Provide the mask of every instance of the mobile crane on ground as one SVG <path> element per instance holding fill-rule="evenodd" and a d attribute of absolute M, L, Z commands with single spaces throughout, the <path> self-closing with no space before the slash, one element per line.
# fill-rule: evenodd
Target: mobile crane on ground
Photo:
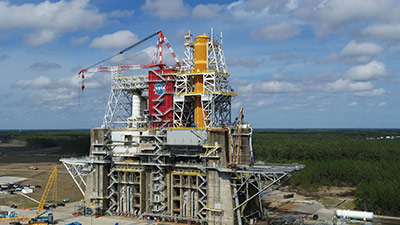
<path fill-rule="evenodd" d="M 53 214 L 49 213 L 45 216 L 44 216 L 50 209 L 45 210 L 44 207 L 47 200 L 47 198 L 54 183 L 53 193 L 55 197 L 56 195 L 56 182 L 55 184 L 57 177 L 57 168 L 56 166 L 52 168 L 52 172 L 50 176 L 45 189 L 42 196 L 37 210 L 36 215 L 34 218 L 30 217 L 18 217 L 2 218 L 0 219 L 0 223 L 4 223 L 9 222 L 9 224 L 14 224 L 14 225 L 26 223 L 32 225 L 36 224 L 37 225 L 45 225 L 52 224 L 54 223 Z"/>

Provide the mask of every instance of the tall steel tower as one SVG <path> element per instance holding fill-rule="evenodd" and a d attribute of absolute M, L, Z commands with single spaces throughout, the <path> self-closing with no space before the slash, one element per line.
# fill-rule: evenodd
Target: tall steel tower
<path fill-rule="evenodd" d="M 304 167 L 300 165 L 267 165 L 255 162 L 252 145 L 253 128 L 243 121 L 243 108 L 235 120 L 231 119 L 231 101 L 237 95 L 229 84 L 229 79 L 222 46 L 222 35 L 217 41 L 211 31 L 211 36 L 201 35 L 194 38 L 189 31 L 185 36 L 185 48 L 183 65 L 167 66 L 162 63 L 162 46 L 164 42 L 174 57 L 172 49 L 164 35 L 159 35 L 156 51 L 151 65 L 138 65 L 103 67 L 103 71 L 109 71 L 112 75 L 111 91 L 102 127 L 91 129 L 91 144 L 89 156 L 84 159 L 61 159 L 82 192 L 86 201 L 92 203 L 94 210 L 100 214 L 119 215 L 173 221 L 197 222 L 203 224 L 254 224 L 264 215 L 261 195 L 278 187 L 295 173 Z M 120 70 L 132 70 L 136 68 L 148 68 L 147 75 L 122 76 Z M 88 71 L 96 72 L 101 70 L 97 68 Z"/>

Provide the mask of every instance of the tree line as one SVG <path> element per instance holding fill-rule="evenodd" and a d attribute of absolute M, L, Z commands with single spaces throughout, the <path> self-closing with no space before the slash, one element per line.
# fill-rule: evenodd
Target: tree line
<path fill-rule="evenodd" d="M 367 139 L 368 137 L 393 136 L 400 136 L 400 130 L 366 130 L 255 130 L 253 143 L 256 159 L 271 163 L 302 163 L 307 167 L 289 180 L 289 185 L 298 186 L 310 190 L 315 190 L 321 186 L 356 186 L 355 201 L 357 209 L 388 215 L 400 215 L 400 195 L 398 191 L 400 187 L 400 139 L 388 140 Z"/>
<path fill-rule="evenodd" d="M 12 140 L 19 140 L 26 141 L 28 147 L 40 150 L 41 148 L 60 147 L 60 155 L 73 155 L 77 154 L 82 155 L 89 153 L 90 141 L 90 130 L 24 130 L 20 131 L 12 130 L 7 131 L 3 130 L 4 131 L 0 131 L 0 140 L 3 142 L 8 142 Z"/>

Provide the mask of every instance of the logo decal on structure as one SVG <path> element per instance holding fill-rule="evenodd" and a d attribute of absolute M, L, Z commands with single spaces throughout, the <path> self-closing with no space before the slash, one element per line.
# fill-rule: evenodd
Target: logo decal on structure
<path fill-rule="evenodd" d="M 159 95 L 161 95 L 165 93 L 166 89 L 166 84 L 162 82 L 159 82 L 155 84 L 154 89 L 155 93 Z"/>

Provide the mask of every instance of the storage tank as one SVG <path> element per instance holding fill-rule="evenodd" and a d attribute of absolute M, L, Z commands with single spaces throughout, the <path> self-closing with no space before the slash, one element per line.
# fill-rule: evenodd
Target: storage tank
<path fill-rule="evenodd" d="M 361 220 L 366 221 L 372 221 L 373 219 L 373 213 L 371 212 L 354 211 L 348 210 L 335 210 L 335 216 L 338 218 L 344 218 Z"/>

